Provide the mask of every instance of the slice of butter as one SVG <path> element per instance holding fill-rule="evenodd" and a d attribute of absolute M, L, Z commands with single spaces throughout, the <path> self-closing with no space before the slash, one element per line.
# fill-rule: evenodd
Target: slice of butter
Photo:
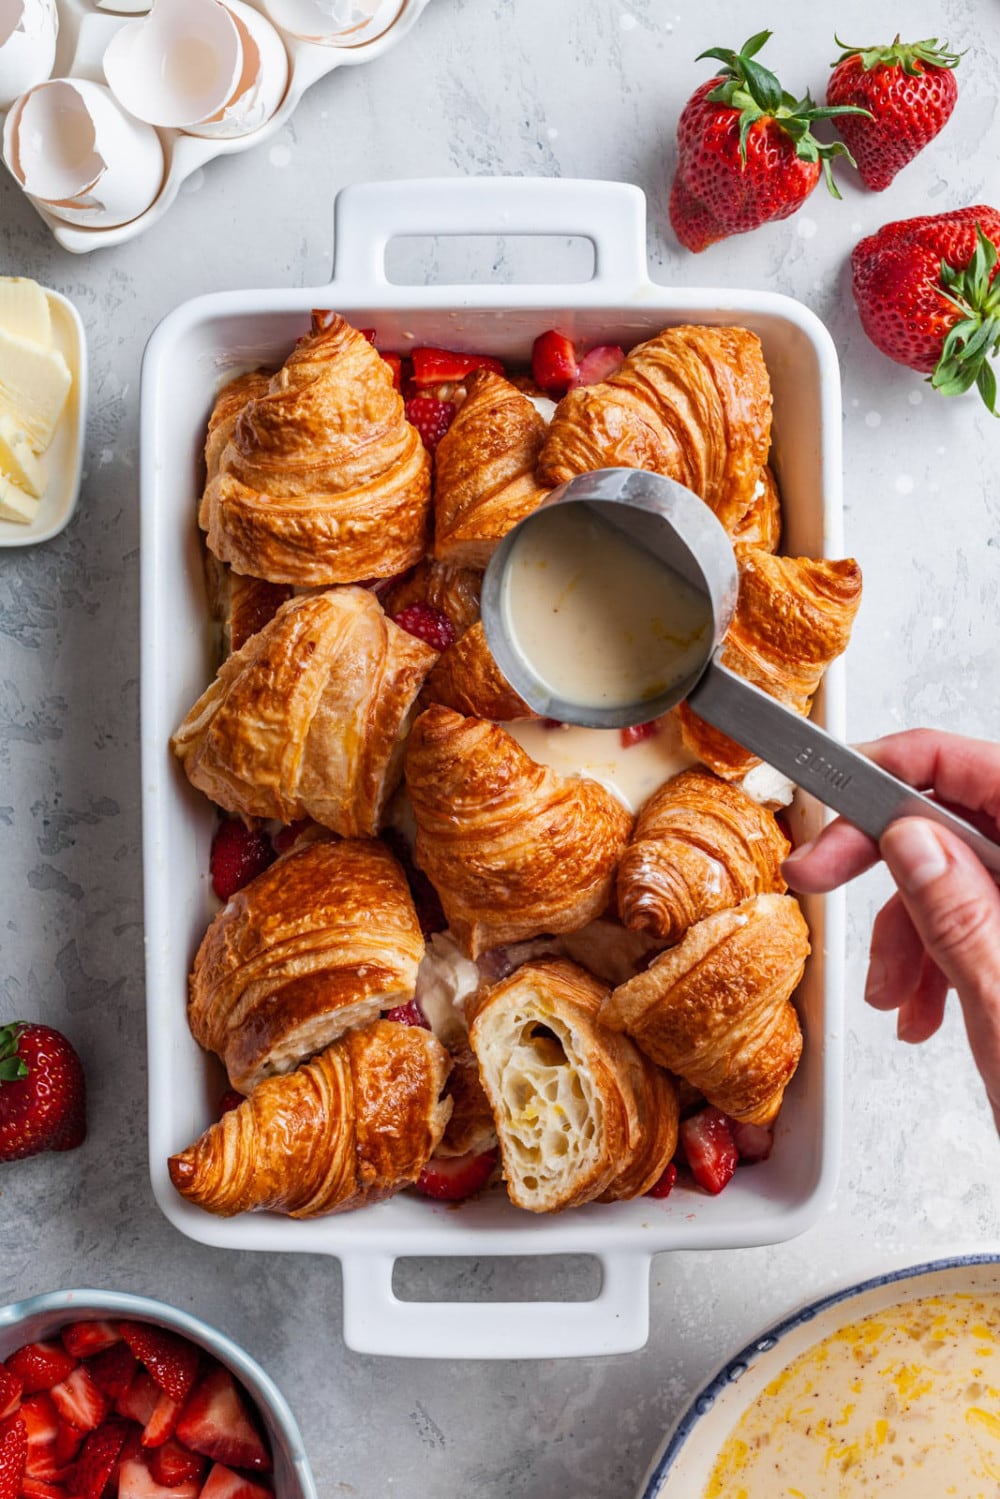
<path fill-rule="evenodd" d="M 48 348 L 52 342 L 52 329 L 49 303 L 44 291 L 34 280 L 22 277 L 0 277 L 0 327 L 9 333 Z"/>
<path fill-rule="evenodd" d="M 6 411 L 26 434 L 33 451 L 42 452 L 48 447 L 67 398 L 72 379 L 68 364 L 58 351 L 44 348 L 0 327 L 0 410 Z"/>
<path fill-rule="evenodd" d="M 42 465 L 32 451 L 28 438 L 22 427 L 8 412 L 0 410 L 0 475 L 8 479 L 32 496 L 41 497 L 45 486 L 45 477 Z"/>
<path fill-rule="evenodd" d="M 40 500 L 26 493 L 0 473 L 0 520 L 14 521 L 23 524 L 30 524 L 36 517 L 40 504 Z"/>

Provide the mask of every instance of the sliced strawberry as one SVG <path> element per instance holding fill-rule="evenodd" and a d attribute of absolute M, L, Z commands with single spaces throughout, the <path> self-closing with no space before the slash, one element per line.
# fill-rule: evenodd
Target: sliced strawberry
<path fill-rule="evenodd" d="M 217 1112 L 217 1118 L 221 1119 L 225 1114 L 236 1108 L 245 1101 L 245 1096 L 234 1089 L 228 1089 L 222 1095 L 219 1101 Z"/>
<path fill-rule="evenodd" d="M 406 1004 L 394 1007 L 385 1013 L 384 1018 L 404 1025 L 421 1027 L 431 1029 L 429 1022 L 418 1001 L 414 999 Z"/>
<path fill-rule="evenodd" d="M 412 351 L 412 378 L 415 385 L 421 387 L 447 382 L 459 382 L 475 369 L 486 368 L 500 375 L 505 375 L 504 365 L 498 360 L 485 355 L 471 355 L 430 347 L 423 347 Z"/>
<path fill-rule="evenodd" d="M 122 1335 L 133 1353 L 145 1366 L 158 1385 L 175 1401 L 184 1402 L 193 1385 L 199 1362 L 199 1350 L 187 1338 L 152 1324 L 126 1321 L 122 1323 Z"/>
<path fill-rule="evenodd" d="M 22 1492 L 22 1485 L 28 1452 L 27 1428 L 23 1419 L 14 1415 L 0 1425 L 0 1499 L 17 1499 Z"/>
<path fill-rule="evenodd" d="M 273 862 L 275 854 L 271 841 L 263 831 L 247 828 L 238 818 L 222 820 L 213 839 L 210 856 L 210 870 L 214 892 L 220 900 L 227 901 Z"/>
<path fill-rule="evenodd" d="M 26 1429 L 27 1455 L 25 1471 L 32 1477 L 50 1480 L 61 1470 L 56 1457 L 59 1417 L 50 1395 L 46 1392 L 39 1392 L 23 1399 L 16 1415 L 7 1421 L 22 1421 Z"/>
<path fill-rule="evenodd" d="M 662 1199 L 669 1196 L 676 1182 L 678 1173 L 676 1165 L 672 1161 L 651 1188 L 644 1195 L 656 1199 Z"/>
<path fill-rule="evenodd" d="M 722 1191 L 735 1173 L 738 1157 L 729 1118 L 716 1108 L 707 1107 L 681 1121 L 680 1138 L 687 1162 L 697 1184 L 713 1195 Z"/>
<path fill-rule="evenodd" d="M 11 1369 L 4 1363 L 0 1362 L 0 1421 L 18 1408 L 24 1389 L 23 1377 Z"/>
<path fill-rule="evenodd" d="M 659 731 L 659 725 L 657 719 L 649 722 L 624 727 L 619 731 L 620 743 L 624 749 L 655 736 Z"/>
<path fill-rule="evenodd" d="M 419 395 L 405 401 L 404 410 L 406 420 L 416 427 L 427 450 L 433 454 L 438 443 L 448 430 L 454 417 L 456 409 L 452 402 L 439 400 L 429 396 Z"/>
<path fill-rule="evenodd" d="M 109 1320 L 90 1320 L 66 1324 L 61 1331 L 62 1342 L 68 1352 L 78 1358 L 84 1358 L 100 1352 L 121 1340 L 121 1334 L 118 1322 Z"/>
<path fill-rule="evenodd" d="M 41 1391 L 48 1390 L 68 1377 L 77 1366 L 77 1359 L 68 1354 L 59 1344 L 38 1342 L 24 1345 L 9 1355 L 6 1360 L 6 1368 L 21 1379 L 24 1394 L 28 1395 Z"/>
<path fill-rule="evenodd" d="M 94 1382 L 113 1402 L 127 1389 L 137 1373 L 137 1360 L 124 1341 L 120 1341 L 85 1360 L 85 1364 Z"/>
<path fill-rule="evenodd" d="M 402 382 L 402 359 L 400 355 L 390 352 L 381 352 L 382 359 L 389 365 L 393 373 L 393 382 L 394 386 L 397 391 L 401 390 Z"/>
<path fill-rule="evenodd" d="M 374 345 L 377 335 L 375 329 L 367 328 L 363 328 L 358 330 L 367 341 L 373 345 Z"/>
<path fill-rule="evenodd" d="M 271 1458 L 256 1428 L 245 1398 L 232 1375 L 220 1365 L 209 1370 L 195 1385 L 185 1404 L 176 1428 L 177 1440 L 193 1450 L 224 1464 L 260 1471 L 270 1471 Z"/>
<path fill-rule="evenodd" d="M 620 346 L 600 345 L 593 348 L 580 360 L 576 377 L 570 381 L 570 388 L 595 384 L 605 380 L 619 368 L 625 358 L 624 350 Z"/>
<path fill-rule="evenodd" d="M 471 1153 L 455 1157 L 434 1157 L 426 1164 L 415 1185 L 418 1191 L 424 1195 L 440 1201 L 455 1201 L 464 1200 L 483 1188 L 488 1182 L 496 1165 L 497 1153 L 496 1149 L 480 1154 Z"/>
<path fill-rule="evenodd" d="M 441 609 L 422 601 L 407 605 L 392 617 L 394 622 L 404 630 L 422 640 L 441 653 L 456 641 L 455 627 L 448 615 Z"/>
<path fill-rule="evenodd" d="M 160 1388 L 148 1372 L 139 1368 L 130 1386 L 115 1400 L 115 1410 L 121 1415 L 136 1422 L 140 1426 L 144 1428 L 152 1416 L 161 1394 Z"/>
<path fill-rule="evenodd" d="M 75 1459 L 84 1441 L 85 1433 L 67 1422 L 60 1420 L 58 1426 L 55 1447 L 55 1463 L 60 1468 L 65 1468 Z"/>
<path fill-rule="evenodd" d="M 80 1499 L 100 1499 L 113 1475 L 124 1449 L 129 1430 L 126 1422 L 112 1420 L 90 1433 L 86 1438 L 75 1468 L 71 1492 Z"/>
<path fill-rule="evenodd" d="M 211 1470 L 204 1486 L 201 1491 L 200 1499 L 271 1499 L 272 1492 L 271 1488 L 233 1472 L 230 1468 L 216 1463 Z"/>
<path fill-rule="evenodd" d="M 767 1160 L 771 1154 L 774 1142 L 773 1129 L 734 1120 L 729 1120 L 734 1141 L 741 1163 L 753 1164 Z"/>
<path fill-rule="evenodd" d="M 311 818 L 302 818 L 282 827 L 272 836 L 272 844 L 277 854 L 285 852 L 293 846 L 303 832 L 315 825 Z"/>
<path fill-rule="evenodd" d="M 148 1459 L 151 1473 L 157 1482 L 171 1488 L 188 1481 L 200 1482 L 207 1465 L 207 1458 L 190 1451 L 172 1438 L 150 1452 Z"/>
<path fill-rule="evenodd" d="M 535 382 L 548 396 L 560 397 L 578 377 L 579 369 L 573 344 L 569 338 L 555 330 L 548 330 L 535 339 L 532 351 L 532 375 Z"/>
<path fill-rule="evenodd" d="M 66 1499 L 67 1490 L 61 1482 L 55 1482 L 30 1476 L 26 1473 L 22 1480 L 20 1492 L 22 1499 Z"/>
<path fill-rule="evenodd" d="M 173 1400 L 165 1391 L 161 1391 L 157 1404 L 143 1430 L 142 1437 L 142 1445 L 146 1448 L 157 1448 L 173 1436 L 181 1409 L 181 1402 Z"/>
<path fill-rule="evenodd" d="M 90 1431 L 98 1426 L 111 1409 L 111 1401 L 95 1383 L 85 1365 L 81 1364 L 74 1369 L 67 1379 L 52 1387 L 50 1394 L 57 1411 L 62 1418 L 82 1431 Z"/>
<path fill-rule="evenodd" d="M 197 1480 L 186 1480 L 174 1487 L 158 1483 L 147 1463 L 142 1457 L 132 1457 L 122 1461 L 119 1468 L 117 1499 L 199 1499 L 200 1488 Z"/>

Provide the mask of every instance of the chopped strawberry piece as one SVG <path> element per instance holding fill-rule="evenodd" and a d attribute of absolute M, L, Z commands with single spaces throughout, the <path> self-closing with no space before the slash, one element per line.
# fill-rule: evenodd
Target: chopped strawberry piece
<path fill-rule="evenodd" d="M 369 328 L 362 328 L 358 330 L 367 341 L 373 345 L 374 345 L 376 338 L 376 330 Z"/>
<path fill-rule="evenodd" d="M 26 1473 L 22 1480 L 20 1492 L 22 1499 L 66 1499 L 67 1491 L 61 1482 L 54 1482 L 31 1476 Z"/>
<path fill-rule="evenodd" d="M 213 889 L 220 900 L 226 901 L 274 862 L 275 853 L 270 840 L 261 830 L 247 828 L 239 819 L 227 819 L 220 823 L 212 843 L 210 858 L 210 867 Z"/>
<path fill-rule="evenodd" d="M 535 382 L 546 395 L 560 397 L 578 377 L 579 369 L 573 344 L 569 338 L 555 330 L 548 330 L 535 339 L 532 352 L 532 375 Z"/>
<path fill-rule="evenodd" d="M 272 1489 L 236 1473 L 224 1465 L 216 1464 L 212 1469 L 204 1486 L 201 1491 L 200 1499 L 271 1499 Z"/>
<path fill-rule="evenodd" d="M 136 1422 L 140 1426 L 144 1428 L 150 1419 L 155 1409 L 161 1393 L 160 1388 L 148 1372 L 139 1369 L 129 1387 L 115 1400 L 115 1410 L 121 1415 Z"/>
<path fill-rule="evenodd" d="M 215 1366 L 199 1380 L 186 1401 L 176 1428 L 177 1439 L 191 1449 L 224 1464 L 259 1471 L 269 1471 L 271 1458 L 256 1428 L 245 1398 L 232 1375 L 223 1366 Z"/>
<path fill-rule="evenodd" d="M 546 730 L 553 730 L 566 728 L 570 727 L 562 721 L 553 718 L 545 717 L 540 720 L 540 726 Z"/>
<path fill-rule="evenodd" d="M 713 1195 L 722 1191 L 734 1174 L 738 1159 L 729 1118 L 714 1107 L 708 1107 L 681 1121 L 680 1136 L 687 1162 L 697 1184 Z"/>
<path fill-rule="evenodd" d="M 119 1468 L 117 1499 L 199 1499 L 200 1488 L 197 1480 L 186 1480 L 177 1485 L 169 1486 L 157 1482 L 147 1462 L 141 1457 L 132 1457 L 122 1461 Z"/>
<path fill-rule="evenodd" d="M 82 1431 L 91 1431 L 100 1424 L 111 1408 L 111 1401 L 95 1383 L 85 1365 L 80 1364 L 64 1381 L 52 1387 L 50 1394 L 58 1412 L 62 1418 Z"/>
<path fill-rule="evenodd" d="M 124 1421 L 109 1421 L 87 1436 L 76 1465 L 72 1483 L 72 1493 L 80 1499 L 100 1499 L 115 1470 L 123 1451 L 129 1429 Z"/>
<path fill-rule="evenodd" d="M 24 1392 L 24 1385 L 22 1376 L 12 1370 L 4 1363 L 0 1363 L 0 1420 L 8 1416 L 18 1407 L 21 1397 Z"/>
<path fill-rule="evenodd" d="M 580 361 L 576 376 L 570 383 L 571 388 L 599 383 L 615 372 L 625 359 L 625 352 L 620 346 L 600 345 L 591 349 Z"/>
<path fill-rule="evenodd" d="M 451 402 L 438 400 L 432 397 L 419 395 L 405 401 L 404 408 L 405 417 L 418 431 L 426 449 L 433 454 L 438 443 L 448 430 L 454 417 L 456 409 Z"/>
<path fill-rule="evenodd" d="M 623 748 L 627 748 L 654 736 L 659 732 L 659 725 L 657 720 L 625 727 L 620 730 L 620 741 Z"/>
<path fill-rule="evenodd" d="M 236 1108 L 245 1101 L 245 1096 L 234 1089 L 229 1089 L 224 1092 L 219 1101 L 217 1112 L 217 1118 L 221 1119 L 225 1114 Z"/>
<path fill-rule="evenodd" d="M 767 1160 L 772 1152 L 774 1139 L 773 1129 L 730 1119 L 730 1125 L 734 1141 L 741 1163 L 753 1164 Z"/>
<path fill-rule="evenodd" d="M 61 1331 L 61 1338 L 66 1351 L 77 1358 L 84 1358 L 100 1352 L 121 1340 L 121 1333 L 117 1322 L 108 1320 L 90 1320 L 66 1324 Z"/>
<path fill-rule="evenodd" d="M 662 1199 L 669 1196 L 676 1182 L 678 1173 L 676 1165 L 671 1161 L 662 1174 L 645 1195 L 655 1199 Z"/>
<path fill-rule="evenodd" d="M 158 1401 L 142 1432 L 142 1445 L 147 1448 L 157 1448 L 173 1436 L 181 1410 L 181 1402 L 175 1400 L 165 1391 L 161 1391 Z"/>
<path fill-rule="evenodd" d="M 431 1029 L 429 1022 L 418 1001 L 414 999 L 405 1004 L 395 1007 L 386 1012 L 384 1018 L 404 1025 L 421 1027 Z"/>
<path fill-rule="evenodd" d="M 24 1345 L 9 1355 L 6 1360 L 6 1367 L 22 1380 L 22 1393 L 28 1395 L 51 1388 L 67 1378 L 77 1366 L 77 1360 L 66 1352 L 59 1344 L 38 1342 Z"/>
<path fill-rule="evenodd" d="M 8 1422 L 21 1420 L 26 1428 L 27 1452 L 25 1472 L 30 1476 L 47 1480 L 51 1479 L 61 1470 L 56 1458 L 59 1417 L 50 1395 L 46 1392 L 40 1392 L 24 1398 L 15 1417 L 8 1418 Z"/>
<path fill-rule="evenodd" d="M 277 854 L 284 853 L 294 845 L 302 833 L 315 825 L 311 818 L 302 818 L 282 827 L 272 836 L 272 845 Z"/>
<path fill-rule="evenodd" d="M 418 601 L 405 607 L 391 617 L 398 626 L 431 646 L 441 653 L 456 641 L 455 627 L 448 615 L 441 609 L 425 602 Z"/>
<path fill-rule="evenodd" d="M 114 1402 L 126 1390 L 134 1378 L 137 1370 L 137 1360 L 123 1340 L 84 1361 L 95 1384 Z"/>
<path fill-rule="evenodd" d="M 190 1451 L 172 1438 L 150 1452 L 149 1457 L 150 1472 L 157 1482 L 171 1488 L 188 1481 L 200 1482 L 207 1465 L 207 1459 Z"/>
<path fill-rule="evenodd" d="M 24 1420 L 15 1415 L 0 1426 L 0 1499 L 17 1499 L 21 1492 L 28 1452 L 27 1429 Z"/>
<path fill-rule="evenodd" d="M 157 1384 L 175 1401 L 183 1402 L 192 1388 L 199 1363 L 199 1350 L 195 1345 L 181 1335 L 148 1323 L 126 1321 L 121 1324 L 123 1337 L 137 1359 L 143 1363 Z"/>
<path fill-rule="evenodd" d="M 488 369 L 502 376 L 505 372 L 503 364 L 499 360 L 483 355 L 471 355 L 429 347 L 412 350 L 412 376 L 414 384 L 419 387 L 443 383 L 460 381 L 474 370 L 482 368 Z"/>
<path fill-rule="evenodd" d="M 434 1157 L 426 1164 L 415 1185 L 418 1191 L 424 1195 L 440 1201 L 457 1201 L 466 1199 L 485 1187 L 491 1177 L 497 1161 L 496 1149 L 480 1154 L 471 1153 L 455 1157 Z"/>
<path fill-rule="evenodd" d="M 397 354 L 390 352 L 382 352 L 380 357 L 391 367 L 393 374 L 393 382 L 394 386 L 397 391 L 401 390 L 402 382 L 402 358 Z"/>
<path fill-rule="evenodd" d="M 66 1422 L 60 1420 L 58 1426 L 55 1447 L 55 1462 L 60 1469 L 69 1465 L 76 1457 L 85 1438 L 86 1433 Z"/>

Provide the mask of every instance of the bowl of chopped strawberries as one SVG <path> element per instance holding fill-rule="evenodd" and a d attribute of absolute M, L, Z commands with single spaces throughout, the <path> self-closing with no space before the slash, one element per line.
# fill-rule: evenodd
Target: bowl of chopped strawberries
<path fill-rule="evenodd" d="M 49 1293 L 0 1307 L 0 1493 L 7 1499 L 316 1499 L 316 1489 L 293 1414 L 273 1381 L 235 1342 L 190 1314 L 144 1296 L 96 1290 L 68 1290 Z"/>

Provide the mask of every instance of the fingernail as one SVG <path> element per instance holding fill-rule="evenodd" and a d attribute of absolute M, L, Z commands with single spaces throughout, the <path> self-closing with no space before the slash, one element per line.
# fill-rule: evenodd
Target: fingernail
<path fill-rule="evenodd" d="M 795 865 L 801 862 L 806 856 L 812 852 L 815 844 L 815 840 L 809 840 L 791 851 L 782 862 L 783 866 Z"/>
<path fill-rule="evenodd" d="M 942 876 L 947 871 L 947 857 L 941 844 L 930 827 L 918 819 L 904 818 L 888 827 L 880 842 L 881 850 L 897 882 L 905 893 L 916 893 L 928 884 Z"/>
<path fill-rule="evenodd" d="M 870 1003 L 877 999 L 885 990 L 888 976 L 886 965 L 881 959 L 871 958 L 869 965 L 864 996 L 866 1002 Z"/>
<path fill-rule="evenodd" d="M 918 1027 L 914 1025 L 913 1021 L 901 1011 L 897 1023 L 897 1037 L 899 1041 L 909 1044 L 918 1044 L 923 1038 Z"/>

